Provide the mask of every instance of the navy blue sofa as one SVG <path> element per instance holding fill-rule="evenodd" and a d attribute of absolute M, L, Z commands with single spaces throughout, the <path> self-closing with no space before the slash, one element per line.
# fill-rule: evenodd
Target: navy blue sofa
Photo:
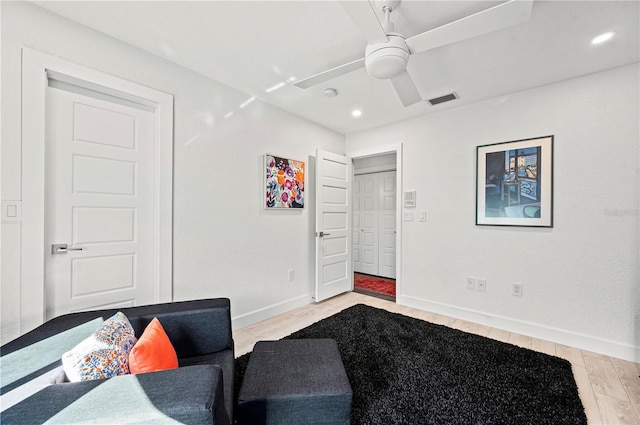
<path fill-rule="evenodd" d="M 4 424 L 71 423 L 174 423 L 227 425 L 233 423 L 234 371 L 234 344 L 231 331 L 230 300 L 218 298 L 67 314 L 53 319 L 1 347 L 0 352 L 0 379 L 0 422 Z M 124 375 L 102 380 L 66 383 L 59 354 L 74 347 L 78 342 L 91 334 L 90 327 L 95 319 L 107 319 L 120 310 L 128 317 L 138 338 L 154 317 L 158 318 L 176 351 L 180 368 L 136 375 Z M 27 395 L 20 401 L 12 401 L 22 393 Z"/>

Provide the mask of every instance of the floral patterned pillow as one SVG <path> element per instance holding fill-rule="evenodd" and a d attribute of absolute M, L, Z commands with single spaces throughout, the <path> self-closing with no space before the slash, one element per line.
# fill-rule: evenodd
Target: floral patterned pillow
<path fill-rule="evenodd" d="M 122 312 L 118 312 L 104 322 L 96 332 L 69 351 L 63 354 L 62 361 L 64 369 L 69 381 L 74 382 L 106 378 L 129 373 L 129 354 L 137 340 L 130 322 Z"/>

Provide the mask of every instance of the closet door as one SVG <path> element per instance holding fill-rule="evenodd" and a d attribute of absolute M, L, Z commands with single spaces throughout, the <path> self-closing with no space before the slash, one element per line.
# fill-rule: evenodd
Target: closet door
<path fill-rule="evenodd" d="M 352 235 L 353 247 L 352 251 L 353 259 L 353 266 L 354 272 L 362 272 L 362 250 L 363 252 L 362 241 L 363 236 L 362 233 L 362 195 L 363 191 L 361 189 L 362 181 L 361 176 L 354 176 L 352 191 L 353 202 L 352 203 Z"/>
<path fill-rule="evenodd" d="M 396 171 L 377 174 L 379 190 L 379 255 L 378 275 L 384 277 L 395 279 L 396 272 L 395 268 L 396 258 L 396 250 L 395 246 L 396 236 Z"/>
<path fill-rule="evenodd" d="M 358 250 L 359 250 L 359 263 L 356 271 L 363 273 L 375 275 L 378 273 L 378 238 L 379 225 L 378 220 L 378 209 L 379 205 L 378 180 L 375 174 L 368 174 L 364 175 L 355 176 L 354 180 L 358 182 L 360 194 L 358 195 L 359 201 L 359 216 L 358 221 L 360 226 L 356 231 L 360 233 Z"/>

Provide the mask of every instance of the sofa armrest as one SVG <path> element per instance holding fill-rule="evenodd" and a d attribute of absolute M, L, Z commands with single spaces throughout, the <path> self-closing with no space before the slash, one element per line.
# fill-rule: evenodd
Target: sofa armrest
<path fill-rule="evenodd" d="M 89 422 L 131 424 L 172 423 L 230 425 L 224 404 L 222 371 L 218 366 L 208 365 L 198 365 L 157 372 L 134 375 L 123 375 L 108 379 L 51 385 L 1 413 L 2 424 L 28 424 L 53 423 L 68 424 Z"/>

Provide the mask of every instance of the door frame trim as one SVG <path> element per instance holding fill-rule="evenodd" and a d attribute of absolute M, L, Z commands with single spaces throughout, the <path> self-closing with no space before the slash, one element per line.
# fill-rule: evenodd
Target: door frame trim
<path fill-rule="evenodd" d="M 386 145 L 374 146 L 363 149 L 358 149 L 351 151 L 347 149 L 345 155 L 353 159 L 363 158 L 385 154 L 391 154 L 395 153 L 396 157 L 396 250 L 396 304 L 401 297 L 402 293 L 402 235 L 403 231 L 402 222 L 402 190 L 403 172 L 402 168 L 403 158 L 403 143 Z"/>
<path fill-rule="evenodd" d="M 88 83 L 96 87 L 110 88 L 147 101 L 155 109 L 156 123 L 156 138 L 155 179 L 157 183 L 155 203 L 155 272 L 156 290 L 155 299 L 159 302 L 172 301 L 172 227 L 173 137 L 173 96 L 169 94 L 134 83 L 49 55 L 27 48 L 22 48 L 22 134 L 21 185 L 22 201 L 20 303 L 20 334 L 24 333 L 43 323 L 45 315 L 44 260 L 46 249 L 44 245 L 45 217 L 45 135 L 46 126 L 45 100 L 48 83 L 47 71 L 60 73 Z"/>

